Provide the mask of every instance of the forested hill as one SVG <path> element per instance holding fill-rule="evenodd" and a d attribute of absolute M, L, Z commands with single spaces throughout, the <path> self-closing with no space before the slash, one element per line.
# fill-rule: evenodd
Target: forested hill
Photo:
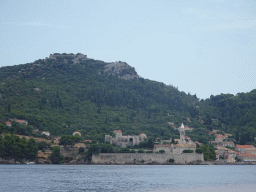
<path fill-rule="evenodd" d="M 187 126 L 195 128 L 189 133 L 192 139 L 206 143 L 210 138 L 206 135 L 210 129 L 217 128 L 221 129 L 233 125 L 230 121 L 233 114 L 226 113 L 222 114 L 225 109 L 225 105 L 220 105 L 213 99 L 203 100 L 199 101 L 196 96 L 181 92 L 173 86 L 168 85 L 139 77 L 135 69 L 126 63 L 120 61 L 111 63 L 107 63 L 98 60 L 88 59 L 86 55 L 80 54 L 54 54 L 45 59 L 40 59 L 32 63 L 5 67 L 0 68 L 0 114 L 1 122 L 4 123 L 11 118 L 15 118 L 28 120 L 29 126 L 23 127 L 14 126 L 8 130 L 14 132 L 21 134 L 37 134 L 31 131 L 39 128 L 39 131 L 48 131 L 54 136 L 59 136 L 65 134 L 71 134 L 75 131 L 80 131 L 84 138 L 104 141 L 104 134 L 111 134 L 114 129 L 121 129 L 124 134 L 138 134 L 142 132 L 150 136 L 166 139 L 173 137 L 178 138 L 178 131 L 174 130 L 172 126 L 179 127 L 182 122 Z M 221 121 L 213 122 L 206 120 L 216 117 Z M 248 105 L 244 107 L 248 110 Z M 246 122 L 246 126 L 250 125 Z"/>
<path fill-rule="evenodd" d="M 206 124 L 212 125 L 215 123 L 210 119 L 218 119 L 221 123 L 222 121 L 222 125 L 219 129 L 223 130 L 227 132 L 232 132 L 234 135 L 236 140 L 240 142 L 240 144 L 251 144 L 255 141 L 256 133 L 256 89 L 255 89 L 248 93 L 239 93 L 235 95 L 229 94 L 223 94 L 214 96 L 210 96 L 210 99 L 206 99 L 205 101 L 201 101 L 207 109 L 201 112 L 205 113 L 205 118 L 207 122 Z"/>

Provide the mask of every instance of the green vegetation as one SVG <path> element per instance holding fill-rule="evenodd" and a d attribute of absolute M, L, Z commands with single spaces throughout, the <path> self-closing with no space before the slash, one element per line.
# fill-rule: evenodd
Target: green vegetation
<path fill-rule="evenodd" d="M 75 136 L 68 135 L 65 135 L 61 136 L 61 137 L 59 145 L 64 145 L 64 147 L 71 146 L 72 146 L 76 143 L 80 142 L 81 138 L 79 136 L 75 135 Z"/>
<path fill-rule="evenodd" d="M 53 149 L 53 151 L 50 157 L 52 163 L 55 164 L 59 164 L 64 162 L 64 158 L 60 153 L 60 147 L 58 146 L 54 146 Z"/>
<path fill-rule="evenodd" d="M 79 147 L 78 153 L 84 153 L 85 149 L 83 147 Z"/>
<path fill-rule="evenodd" d="M 216 154 L 213 146 L 211 145 L 202 145 L 201 147 L 197 147 L 196 149 L 196 153 L 202 154 L 202 152 L 204 156 L 204 160 L 207 161 L 214 161 L 216 158 Z"/>
<path fill-rule="evenodd" d="M 37 157 L 38 149 L 34 139 L 30 138 L 31 139 L 27 140 L 25 138 L 21 138 L 18 136 L 14 135 L 10 134 L 12 135 L 6 135 L 5 137 L 1 137 L 0 135 L 0 157 L 1 157 L 9 159 L 14 159 L 17 161 L 21 161 L 22 159 L 33 160 Z"/>
<path fill-rule="evenodd" d="M 166 150 L 159 150 L 159 154 L 160 152 L 161 154 L 166 152 L 164 151 Z"/>
<path fill-rule="evenodd" d="M 175 160 L 171 158 L 168 160 L 170 163 L 174 163 Z"/>
<path fill-rule="evenodd" d="M 194 153 L 194 151 L 193 150 L 189 150 L 187 149 L 182 152 L 184 153 Z"/>
<path fill-rule="evenodd" d="M 192 140 L 206 144 L 214 137 L 207 134 L 214 129 L 227 133 L 232 133 L 234 139 L 241 144 L 255 144 L 254 139 L 256 135 L 256 89 L 248 93 L 240 93 L 236 95 L 224 94 L 213 96 L 205 100 L 199 100 L 196 95 L 187 94 L 170 85 L 166 85 L 162 83 L 141 78 L 136 78 L 128 80 L 122 79 L 104 72 L 107 64 L 101 61 L 89 59 L 76 63 L 72 61 L 74 54 L 54 54 L 57 59 L 38 60 L 32 63 L 20 65 L 3 67 L 0 68 L 0 122 L 4 123 L 11 118 L 15 118 L 28 120 L 29 125 L 22 125 L 13 121 L 11 127 L 0 126 L 0 133 L 10 133 L 14 134 L 40 136 L 42 131 L 48 131 L 54 136 L 72 135 L 73 131 L 79 131 L 82 135 L 81 139 L 95 140 L 104 143 L 104 135 L 109 134 L 113 135 L 112 130 L 121 129 L 124 135 L 136 135 L 144 133 L 153 138 L 140 144 L 139 148 L 153 148 L 153 139 L 159 137 L 164 140 L 179 138 L 179 132 L 166 122 L 171 122 L 178 128 L 182 122 L 189 127 L 193 127 L 194 131 L 185 131 Z M 134 68 L 129 67 L 119 72 L 121 76 L 127 74 L 137 74 Z M 70 138 L 61 140 L 67 146 L 71 146 L 77 141 Z M 33 129 L 39 129 L 39 132 L 33 132 Z"/>
<path fill-rule="evenodd" d="M 142 149 L 140 149 L 136 152 L 140 153 L 144 153 L 146 152 Z"/>

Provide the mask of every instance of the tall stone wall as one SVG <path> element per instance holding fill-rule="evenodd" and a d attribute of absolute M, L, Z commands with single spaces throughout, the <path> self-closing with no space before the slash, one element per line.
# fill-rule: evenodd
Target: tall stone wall
<path fill-rule="evenodd" d="M 98 155 L 94 155 L 93 154 L 91 163 L 94 164 L 134 164 L 142 161 L 143 159 L 144 163 L 151 163 L 162 164 L 167 163 L 170 158 L 174 159 L 176 163 L 185 164 L 197 161 L 204 161 L 203 154 L 190 153 L 178 154 L 157 154 L 137 153 L 101 153 Z"/>

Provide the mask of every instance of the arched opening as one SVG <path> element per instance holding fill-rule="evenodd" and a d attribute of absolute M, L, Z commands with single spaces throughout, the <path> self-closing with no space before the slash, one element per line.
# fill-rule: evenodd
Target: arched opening
<path fill-rule="evenodd" d="M 133 138 L 131 138 L 130 137 L 129 142 L 133 142 Z"/>

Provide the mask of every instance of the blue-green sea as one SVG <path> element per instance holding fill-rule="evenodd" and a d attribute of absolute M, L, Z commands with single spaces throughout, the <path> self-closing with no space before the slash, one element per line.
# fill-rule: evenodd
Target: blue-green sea
<path fill-rule="evenodd" d="M 256 191 L 256 165 L 0 165 L 0 191 L 22 191 L 26 192 L 45 191 L 99 191 L 152 191 L 167 192 L 171 191 L 190 192 L 211 192 L 215 191 L 222 192 L 247 192 Z"/>

